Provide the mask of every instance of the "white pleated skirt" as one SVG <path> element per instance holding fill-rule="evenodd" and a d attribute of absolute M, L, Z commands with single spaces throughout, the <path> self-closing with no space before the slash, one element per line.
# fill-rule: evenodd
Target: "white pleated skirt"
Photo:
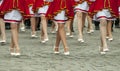
<path fill-rule="evenodd" d="M 108 9 L 104 9 L 100 11 L 94 16 L 94 18 L 92 19 L 97 20 L 103 19 L 110 20 L 115 20 L 114 16 L 113 18 L 109 10 Z"/>
<path fill-rule="evenodd" d="M 4 21 L 10 23 L 16 23 L 21 22 L 22 18 L 22 17 L 21 13 L 17 10 L 13 10 L 9 12 L 4 15 Z"/>
<path fill-rule="evenodd" d="M 68 18 L 65 16 L 65 11 L 64 10 L 62 11 L 55 16 L 54 19 L 57 23 L 65 23 Z"/>
<path fill-rule="evenodd" d="M 86 1 L 81 4 L 77 4 L 79 5 L 75 6 L 74 10 L 75 12 L 79 11 L 82 12 L 87 13 L 89 9 L 89 6 L 87 2 Z"/>
<path fill-rule="evenodd" d="M 46 5 L 44 6 L 40 8 L 39 8 L 37 16 L 45 16 L 49 7 L 50 6 Z"/>
<path fill-rule="evenodd" d="M 30 6 L 29 9 L 29 10 L 31 17 L 35 17 L 35 15 L 33 11 L 32 12 L 32 7 L 34 6 Z"/>

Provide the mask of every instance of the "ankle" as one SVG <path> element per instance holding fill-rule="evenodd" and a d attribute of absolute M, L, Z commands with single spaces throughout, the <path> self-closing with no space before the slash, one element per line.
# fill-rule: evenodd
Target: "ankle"
<path fill-rule="evenodd" d="M 14 48 L 10 48 L 10 53 L 14 53 Z"/>
<path fill-rule="evenodd" d="M 56 47 L 55 46 L 54 51 L 59 51 L 59 49 L 60 48 Z"/>
<path fill-rule="evenodd" d="M 64 50 L 64 52 L 69 52 L 69 48 L 67 47 L 65 47 Z"/>
<path fill-rule="evenodd" d="M 16 48 L 15 54 L 16 53 L 20 53 L 20 48 Z"/>

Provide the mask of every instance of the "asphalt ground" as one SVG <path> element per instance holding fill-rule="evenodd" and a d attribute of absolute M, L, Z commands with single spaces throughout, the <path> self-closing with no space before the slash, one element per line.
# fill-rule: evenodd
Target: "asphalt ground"
<path fill-rule="evenodd" d="M 109 46 L 110 51 L 105 55 L 101 55 L 99 52 L 100 38 L 100 32 L 97 30 L 93 31 L 95 32 L 91 34 L 87 34 L 86 31 L 87 30 L 85 27 L 84 32 L 84 36 L 85 42 L 83 43 L 78 42 L 77 39 L 78 38 L 77 35 L 78 31 L 76 25 L 74 28 L 75 32 L 73 33 L 75 37 L 71 38 L 67 36 L 67 40 L 70 50 L 70 55 L 68 56 L 66 56 L 62 53 L 64 52 L 62 44 L 60 46 L 60 54 L 57 55 L 53 53 L 53 49 L 55 41 L 55 34 L 50 33 L 51 28 L 50 27 L 48 28 L 49 40 L 48 42 L 44 44 L 40 43 L 40 38 L 34 39 L 32 39 L 30 38 L 31 30 L 27 28 L 25 32 L 19 32 L 19 41 L 21 52 L 21 56 L 17 57 L 13 56 L 11 56 L 9 51 L 10 43 L 10 36 L 11 38 L 10 30 L 6 30 L 7 37 L 7 41 L 6 45 L 0 45 L 0 71 L 120 71 L 120 29 L 118 29 L 114 28 L 114 30 L 113 34 L 114 40 L 111 42 L 107 41 Z M 37 35 L 39 36 L 40 35 L 40 31 L 37 31 Z"/>

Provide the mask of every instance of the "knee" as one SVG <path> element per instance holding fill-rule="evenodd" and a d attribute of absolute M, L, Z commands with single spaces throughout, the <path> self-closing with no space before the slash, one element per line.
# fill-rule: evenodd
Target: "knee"
<path fill-rule="evenodd" d="M 78 17 L 82 17 L 82 13 L 80 12 L 76 12 L 76 16 Z"/>
<path fill-rule="evenodd" d="M 46 17 L 45 16 L 41 16 L 41 20 L 46 20 Z"/>
<path fill-rule="evenodd" d="M 17 29 L 17 24 L 11 24 L 11 29 Z"/>
<path fill-rule="evenodd" d="M 59 24 L 58 29 L 61 29 L 59 30 L 64 29 L 64 25 L 63 24 Z"/>
<path fill-rule="evenodd" d="M 100 26 L 107 26 L 107 20 L 103 19 L 104 20 L 100 20 Z"/>

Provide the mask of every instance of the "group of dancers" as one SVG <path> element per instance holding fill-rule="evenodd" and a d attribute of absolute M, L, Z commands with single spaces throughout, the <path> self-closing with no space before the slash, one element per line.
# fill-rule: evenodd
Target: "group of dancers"
<path fill-rule="evenodd" d="M 54 47 L 54 53 L 57 54 L 59 53 L 59 48 L 60 42 L 62 42 L 64 49 L 64 53 L 65 55 L 69 55 L 70 54 L 69 49 L 69 47 L 66 40 L 66 34 L 72 37 L 73 37 L 71 29 L 73 22 L 76 22 L 78 26 L 78 41 L 80 42 L 84 42 L 83 31 L 84 26 L 86 18 L 88 19 L 89 25 L 93 24 L 92 23 L 92 20 L 99 21 L 100 23 L 100 33 L 101 43 L 99 49 L 101 54 L 105 54 L 109 49 L 107 43 L 106 38 L 111 41 L 113 39 L 112 35 L 111 30 L 112 21 L 119 17 L 120 7 L 120 0 L 0 0 L 0 27 L 2 36 L 4 40 L 1 42 L 6 42 L 5 29 L 5 23 L 10 23 L 11 29 L 11 39 L 10 54 L 12 55 L 19 56 L 20 54 L 20 49 L 18 41 L 18 32 L 19 24 L 26 19 L 30 19 L 31 23 L 31 37 L 37 37 L 35 28 L 36 22 L 36 17 L 40 17 L 41 21 L 40 20 L 41 26 L 41 34 L 40 38 L 42 43 L 49 41 L 48 35 L 47 32 L 47 21 L 50 20 L 53 22 L 56 27 L 56 41 Z M 93 28 L 90 26 L 87 32 L 89 33 L 93 32 Z M 67 33 L 64 32 L 66 32 L 64 27 L 66 22 L 67 26 L 67 29 L 68 27 Z M 75 19 L 76 17 L 76 21 Z"/>

